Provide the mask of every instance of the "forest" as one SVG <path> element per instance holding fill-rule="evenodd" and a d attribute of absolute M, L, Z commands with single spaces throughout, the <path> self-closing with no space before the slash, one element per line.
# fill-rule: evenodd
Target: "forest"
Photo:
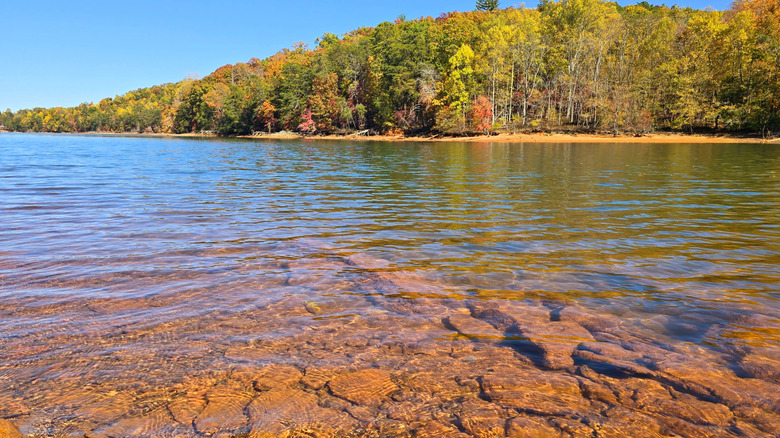
<path fill-rule="evenodd" d="M 480 7 L 474 11 L 408 20 L 403 16 L 372 28 L 360 28 L 340 36 L 328 33 L 318 38 L 313 49 L 302 42 L 268 57 L 221 67 L 202 79 L 188 78 L 179 82 L 153 86 L 70 108 L 40 108 L 0 112 L 0 127 L 12 132 L 137 132 L 236 135 L 293 131 L 305 134 L 336 134 L 359 133 L 464 135 L 473 133 L 536 132 L 559 130 L 637 135 L 654 131 L 743 133 L 770 136 L 780 131 L 780 7 L 777 0 L 738 0 L 726 11 L 659 6 L 643 2 L 626 7 L 600 0 L 542 0 L 537 8 L 512 8 Z"/>

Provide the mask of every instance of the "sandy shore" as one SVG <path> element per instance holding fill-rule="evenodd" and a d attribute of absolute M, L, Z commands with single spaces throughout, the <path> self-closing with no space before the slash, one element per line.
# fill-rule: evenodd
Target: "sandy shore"
<path fill-rule="evenodd" d="M 444 142 L 505 143 L 657 143 L 725 143 L 780 144 L 780 138 L 766 138 L 729 135 L 710 135 L 675 133 L 656 133 L 639 136 L 598 134 L 585 133 L 581 134 L 559 133 L 507 134 L 453 137 L 428 136 L 380 135 L 369 136 L 349 135 L 303 135 L 295 133 L 284 132 L 280 133 L 238 136 L 231 138 L 254 139 L 296 140 L 357 141 L 380 142 Z M 70 135 L 131 136 L 205 138 L 220 138 L 215 134 L 208 134 L 186 133 L 182 134 L 162 133 L 124 133 L 102 132 L 88 132 Z"/>
<path fill-rule="evenodd" d="M 663 133 L 643 135 L 639 137 L 627 135 L 616 136 L 601 134 L 574 134 L 552 133 L 540 133 L 536 134 L 506 134 L 456 137 L 438 137 L 377 135 L 373 136 L 339 135 L 326 135 L 304 136 L 296 134 L 276 134 L 245 136 L 239 138 L 268 139 L 292 139 L 325 140 L 375 141 L 394 142 L 471 142 L 480 143 L 484 142 L 499 143 L 776 143 L 780 144 L 780 138 L 767 139 L 750 137 L 742 137 L 727 135 L 693 135 L 677 133 Z"/>

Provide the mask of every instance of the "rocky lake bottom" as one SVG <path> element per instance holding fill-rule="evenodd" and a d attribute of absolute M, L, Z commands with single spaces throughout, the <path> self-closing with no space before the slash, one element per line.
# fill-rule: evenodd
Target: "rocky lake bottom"
<path fill-rule="evenodd" d="M 612 144 L 370 143 L 0 134 L 0 437 L 10 433 L 9 420 L 24 436 L 81 438 L 114 437 L 776 437 L 780 429 L 780 148 L 757 144 Z"/>
<path fill-rule="evenodd" d="M 70 299 L 37 307 L 31 297 L 24 310 L 3 301 L 0 316 L 31 320 L 26 335 L 2 340 L 4 359 L 0 367 L 0 417 L 13 419 L 27 434 L 38 436 L 442 436 L 703 437 L 776 436 L 780 422 L 780 349 L 759 339 L 750 343 L 749 333 L 780 334 L 779 318 L 752 304 L 716 303 L 700 314 L 672 307 L 652 316 L 605 297 L 597 307 L 528 294 L 527 300 L 439 298 L 437 287 L 412 274 L 363 270 L 360 257 L 331 258 L 304 259 L 266 267 L 278 275 L 277 289 L 290 291 L 304 283 L 309 292 L 277 297 L 262 303 L 234 301 L 232 309 L 179 318 L 174 311 L 166 320 L 149 325 L 143 314 L 214 301 L 214 287 L 143 299 Z M 747 342 L 701 344 L 679 341 L 679 334 L 713 340 L 748 337 Z M 344 277 L 337 285 L 306 272 L 329 272 L 328 278 Z M 152 275 L 134 281 L 170 281 Z M 308 300 L 317 289 L 321 297 L 315 302 Z M 49 324 L 55 315 L 61 324 Z M 414 293 L 387 294 L 388 290 Z"/>

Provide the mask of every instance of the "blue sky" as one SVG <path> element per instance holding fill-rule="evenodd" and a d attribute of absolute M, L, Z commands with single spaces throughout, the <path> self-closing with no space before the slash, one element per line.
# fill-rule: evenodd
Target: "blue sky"
<path fill-rule="evenodd" d="M 100 1 L 44 1 L 6 1 L 0 8 L 0 110 L 39 107 L 70 106 L 114 96 L 138 88 L 179 80 L 190 74 L 204 76 L 225 64 L 246 61 L 252 57 L 264 58 L 298 41 L 310 43 L 325 32 L 341 34 L 353 29 L 395 19 L 401 13 L 412 19 L 421 16 L 437 16 L 446 11 L 473 9 L 474 0 L 316 1 L 307 0 L 289 1 L 145 1 L 122 2 Z M 730 0 L 680 0 L 677 5 L 704 8 L 727 9 Z M 502 7 L 518 4 L 503 0 Z M 531 0 L 526 6 L 535 6 L 537 1 Z"/>

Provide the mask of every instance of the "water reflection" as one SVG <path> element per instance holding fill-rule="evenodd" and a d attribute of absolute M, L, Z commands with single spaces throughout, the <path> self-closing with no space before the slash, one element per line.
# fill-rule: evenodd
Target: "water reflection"
<path fill-rule="evenodd" d="M 0 138 L 0 352 L 0 417 L 12 418 L 27 434 L 88 433 L 99 436 L 201 434 L 226 432 L 279 435 L 284 431 L 331 434 L 419 436 L 565 434 L 770 436 L 780 422 L 780 317 L 777 286 L 780 282 L 780 149 L 765 145 L 424 144 L 228 141 L 3 134 Z"/>

